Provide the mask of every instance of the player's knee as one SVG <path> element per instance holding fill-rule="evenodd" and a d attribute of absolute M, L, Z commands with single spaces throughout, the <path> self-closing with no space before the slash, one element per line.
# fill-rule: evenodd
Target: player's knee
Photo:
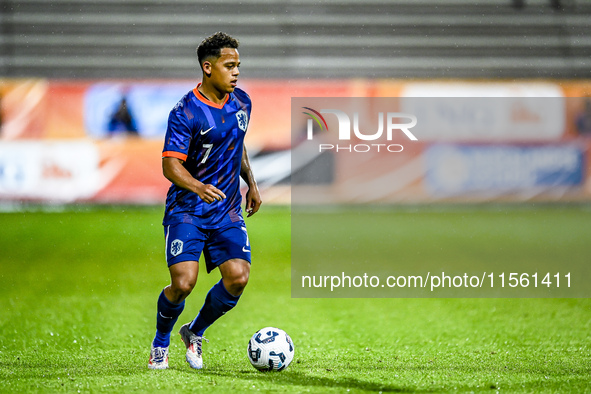
<path fill-rule="evenodd" d="M 192 291 L 195 286 L 195 281 L 187 280 L 177 280 L 171 288 L 174 294 L 175 298 L 182 300 L 186 298 Z"/>
<path fill-rule="evenodd" d="M 234 286 L 238 288 L 242 291 L 246 286 L 248 282 L 249 277 L 248 273 L 243 273 L 242 275 L 235 279 L 234 284 Z"/>
<path fill-rule="evenodd" d="M 241 272 L 240 274 L 233 276 L 226 281 L 227 289 L 231 294 L 236 296 L 241 294 L 246 286 L 248 282 L 249 276 L 249 272 Z"/>

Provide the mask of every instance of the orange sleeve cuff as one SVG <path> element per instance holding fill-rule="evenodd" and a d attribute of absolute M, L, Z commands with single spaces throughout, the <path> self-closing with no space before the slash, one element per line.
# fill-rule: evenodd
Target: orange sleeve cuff
<path fill-rule="evenodd" d="M 186 161 L 186 160 L 188 156 L 185 154 L 179 152 L 173 151 L 165 151 L 161 154 L 163 158 L 167 157 L 171 157 L 176 158 L 181 160 Z"/>

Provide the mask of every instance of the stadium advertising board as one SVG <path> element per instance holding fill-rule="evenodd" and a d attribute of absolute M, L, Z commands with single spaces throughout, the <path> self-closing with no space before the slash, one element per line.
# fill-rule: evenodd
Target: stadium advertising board
<path fill-rule="evenodd" d="M 428 147 L 424 153 L 426 165 L 425 187 L 432 196 L 442 196 L 476 192 L 488 194 L 503 193 L 514 191 L 548 193 L 567 188 L 579 187 L 583 184 L 584 158 L 584 151 L 576 145 L 566 144 L 531 146 L 499 145 L 488 146 L 484 145 L 448 145 L 436 144 Z"/>
<path fill-rule="evenodd" d="M 542 98 L 513 97 L 504 99 L 492 98 L 419 98 L 402 98 L 400 104 L 402 111 L 416 114 L 422 120 L 416 128 L 423 141 L 551 141 L 561 138 L 565 132 L 565 99 L 561 97 L 553 98 Z"/>
<path fill-rule="evenodd" d="M 349 80 L 245 80 L 243 86 L 250 94 L 254 105 L 246 141 L 266 202 L 288 203 L 290 199 L 290 146 L 294 148 L 292 167 L 293 179 L 305 177 L 307 181 L 294 190 L 298 201 L 352 203 L 407 203 L 449 201 L 488 201 L 501 199 L 515 201 L 556 201 L 589 200 L 591 196 L 588 153 L 591 133 L 591 102 L 588 97 L 567 97 L 584 94 L 590 87 L 583 83 L 526 82 L 514 83 L 472 82 L 405 82 L 386 80 L 353 81 Z M 68 201 L 159 203 L 166 191 L 167 182 L 161 175 L 160 155 L 167 116 L 176 99 L 194 87 L 192 81 L 79 81 L 27 79 L 0 81 L 1 116 L 0 145 L 12 141 L 32 140 L 49 144 L 65 140 L 91 143 L 98 152 L 101 171 L 100 189 L 90 197 L 67 197 Z M 570 183 L 559 186 L 525 182 L 514 188 L 507 184 L 501 187 L 497 176 L 495 185 L 476 184 L 475 179 L 491 169 L 507 172 L 508 164 L 483 164 L 483 155 L 492 161 L 496 157 L 482 152 L 522 152 L 511 156 L 515 160 L 535 157 L 539 167 L 544 145 L 555 146 L 571 145 L 578 153 Z M 320 101 L 302 103 L 290 118 L 291 96 L 318 97 Z M 443 143 L 459 152 L 443 161 L 435 148 Z M 321 99 L 333 95 L 345 101 L 349 97 L 369 97 L 362 105 Z M 55 193 L 36 193 L 33 200 L 54 201 Z M 453 172 L 455 162 L 463 169 L 471 168 L 470 177 Z M 521 167 L 514 175 L 526 176 L 527 167 Z M 2 194 L 2 200 L 19 199 L 16 195 Z M 396 97 L 383 101 L 378 96 Z M 311 186 L 315 193 L 306 193 Z"/>
<path fill-rule="evenodd" d="M 104 138 L 122 133 L 132 133 L 145 138 L 162 138 L 167 126 L 168 114 L 180 98 L 194 87 L 192 82 L 180 83 L 145 83 L 104 82 L 93 84 L 86 90 L 84 98 L 84 125 L 89 135 L 95 138 Z"/>
<path fill-rule="evenodd" d="M 95 145 L 88 141 L 62 142 L 17 141 L 0 143 L 0 197 L 4 199 L 22 199 L 26 200 L 41 199 L 57 202 L 69 202 L 91 198 L 101 189 L 101 175 L 99 171 L 99 154 Z"/>

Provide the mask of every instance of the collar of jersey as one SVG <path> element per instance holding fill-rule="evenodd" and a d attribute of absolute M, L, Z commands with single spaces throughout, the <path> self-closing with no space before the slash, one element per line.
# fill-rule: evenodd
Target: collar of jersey
<path fill-rule="evenodd" d="M 218 109 L 222 109 L 224 105 L 225 105 L 229 98 L 229 94 L 227 94 L 223 103 L 219 104 L 213 102 L 207 99 L 198 91 L 198 87 L 202 85 L 201 84 L 200 82 L 193 90 L 193 92 L 196 98 L 202 102 L 208 105 Z"/>

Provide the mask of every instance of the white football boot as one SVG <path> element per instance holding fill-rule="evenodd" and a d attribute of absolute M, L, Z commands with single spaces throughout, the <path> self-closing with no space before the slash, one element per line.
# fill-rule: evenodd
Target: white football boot
<path fill-rule="evenodd" d="M 155 347 L 152 345 L 148 367 L 151 369 L 166 369 L 169 367 L 168 362 L 168 347 Z"/>
<path fill-rule="evenodd" d="M 200 369 L 203 367 L 202 354 L 202 342 L 204 339 L 207 343 L 209 341 L 202 336 L 198 336 L 192 332 L 189 328 L 191 323 L 187 323 L 180 328 L 179 334 L 186 347 L 186 360 L 193 369 Z"/>

